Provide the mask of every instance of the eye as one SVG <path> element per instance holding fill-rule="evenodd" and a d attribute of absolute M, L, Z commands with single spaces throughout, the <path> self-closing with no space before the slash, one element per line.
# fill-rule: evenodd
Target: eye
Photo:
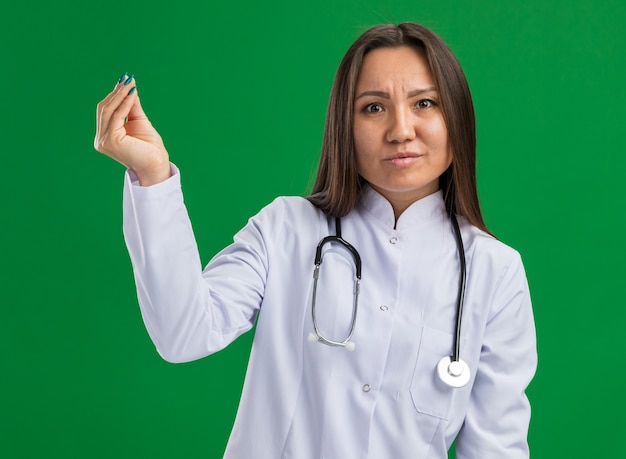
<path fill-rule="evenodd" d="M 380 104 L 376 103 L 370 103 L 364 107 L 364 110 L 369 113 L 379 113 L 383 111 L 383 107 Z"/>
<path fill-rule="evenodd" d="M 435 106 L 436 104 L 433 100 L 429 99 L 422 99 L 418 101 L 417 101 L 415 107 L 421 109 L 425 109 L 430 108 Z"/>

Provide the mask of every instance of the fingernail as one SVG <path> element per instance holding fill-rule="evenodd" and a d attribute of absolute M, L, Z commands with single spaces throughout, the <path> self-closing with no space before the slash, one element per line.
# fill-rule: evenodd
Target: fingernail
<path fill-rule="evenodd" d="M 127 76 L 127 72 L 125 72 L 118 80 L 118 84 L 122 82 L 125 78 Z"/>
<path fill-rule="evenodd" d="M 137 88 L 135 85 L 128 93 L 128 97 L 129 96 L 135 92 Z"/>
<path fill-rule="evenodd" d="M 133 81 L 134 76 L 135 75 L 131 74 L 124 83 L 124 86 L 126 86 L 131 83 L 132 79 Z"/>

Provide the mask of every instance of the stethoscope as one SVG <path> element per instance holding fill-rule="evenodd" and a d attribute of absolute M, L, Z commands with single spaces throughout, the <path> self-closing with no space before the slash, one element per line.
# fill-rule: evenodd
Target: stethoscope
<path fill-rule="evenodd" d="M 312 318 L 314 330 L 308 337 L 309 342 L 319 342 L 331 346 L 343 347 L 349 351 L 354 351 L 356 346 L 352 339 L 356 323 L 361 276 L 361 258 L 357 250 L 341 236 L 341 219 L 336 217 L 336 235 L 325 236 L 317 246 L 314 263 L 312 298 Z M 334 340 L 327 337 L 320 331 L 316 317 L 316 297 L 319 272 L 323 259 L 323 246 L 332 242 L 337 243 L 348 251 L 352 256 L 355 267 L 355 275 L 353 299 L 351 322 L 347 336 L 342 340 Z M 449 212 L 455 236 L 460 264 L 460 272 L 457 299 L 457 308 L 453 352 L 451 356 L 444 356 L 438 363 L 436 370 L 440 379 L 449 386 L 458 388 L 466 385 L 470 379 L 470 370 L 466 362 L 460 358 L 461 325 L 466 283 L 466 266 L 464 246 L 459 226 L 454 212 Z"/>

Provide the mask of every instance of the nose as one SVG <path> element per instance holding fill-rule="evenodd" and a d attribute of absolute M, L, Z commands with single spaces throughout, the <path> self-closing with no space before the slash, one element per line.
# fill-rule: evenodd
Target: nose
<path fill-rule="evenodd" d="M 401 109 L 398 109 L 393 111 L 389 119 L 389 125 L 386 137 L 387 141 L 391 143 L 403 143 L 414 139 L 416 135 L 415 126 L 410 111 Z"/>

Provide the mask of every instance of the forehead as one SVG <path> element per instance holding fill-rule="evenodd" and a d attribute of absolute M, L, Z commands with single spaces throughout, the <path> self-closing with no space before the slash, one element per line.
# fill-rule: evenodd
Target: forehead
<path fill-rule="evenodd" d="M 424 51 L 419 48 L 407 46 L 390 48 L 380 48 L 372 50 L 364 57 L 357 81 L 357 88 L 363 90 L 375 88 L 379 89 L 398 86 L 405 87 L 407 90 L 435 86 L 434 81 Z"/>

